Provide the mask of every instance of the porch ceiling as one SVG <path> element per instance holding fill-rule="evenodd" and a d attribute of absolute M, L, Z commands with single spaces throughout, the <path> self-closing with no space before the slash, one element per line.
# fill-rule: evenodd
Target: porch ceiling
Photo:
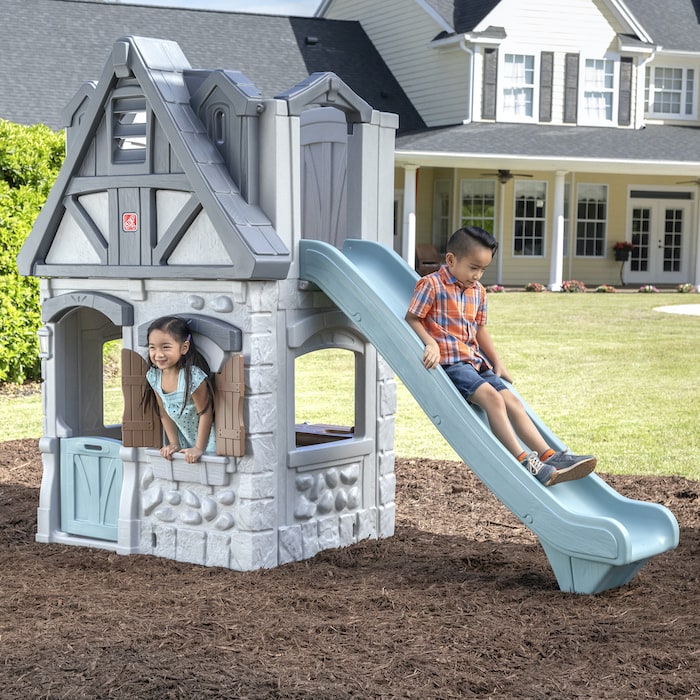
<path fill-rule="evenodd" d="M 399 165 L 431 166 L 435 167 L 549 170 L 553 171 L 693 177 L 700 177 L 700 128 L 692 127 L 651 125 L 639 130 L 600 127 L 473 123 L 413 132 L 396 137 L 395 162 Z"/>

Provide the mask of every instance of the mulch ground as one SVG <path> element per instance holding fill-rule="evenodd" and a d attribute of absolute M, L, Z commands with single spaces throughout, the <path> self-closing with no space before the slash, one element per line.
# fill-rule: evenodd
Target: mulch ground
<path fill-rule="evenodd" d="M 312 560 L 247 574 L 142 556 L 125 556 L 86 548 L 39 544 L 34 541 L 41 467 L 36 440 L 0 442 L 0 696 L 3 700 L 109 698 L 292 698 L 314 700 L 353 698 L 655 698 L 700 696 L 700 500 L 700 483 L 679 478 L 603 477 L 623 495 L 666 504 L 682 526 L 680 548 L 652 559 L 626 587 L 590 596 L 561 593 L 537 540 L 460 463 L 401 459 L 396 466 L 398 483 L 396 533 L 392 538 L 321 553 Z"/>

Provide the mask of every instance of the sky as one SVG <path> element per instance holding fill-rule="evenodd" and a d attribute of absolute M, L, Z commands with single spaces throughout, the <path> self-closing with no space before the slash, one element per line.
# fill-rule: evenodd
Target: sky
<path fill-rule="evenodd" d="M 249 12 L 261 14 L 272 14 L 302 16 L 312 16 L 322 0 L 106 0 L 123 4 L 136 4 L 160 6 L 178 7 Z"/>

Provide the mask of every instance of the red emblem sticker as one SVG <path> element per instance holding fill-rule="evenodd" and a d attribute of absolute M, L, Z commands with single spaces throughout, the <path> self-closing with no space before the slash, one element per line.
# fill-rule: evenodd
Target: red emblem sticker
<path fill-rule="evenodd" d="M 133 232 L 138 230 L 138 218 L 137 214 L 132 212 L 122 213 L 122 230 L 125 232 Z"/>

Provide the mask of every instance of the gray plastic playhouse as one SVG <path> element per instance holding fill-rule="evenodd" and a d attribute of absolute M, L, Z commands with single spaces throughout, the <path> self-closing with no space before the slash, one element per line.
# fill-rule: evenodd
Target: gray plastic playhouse
<path fill-rule="evenodd" d="M 66 110 L 67 157 L 52 192 L 17 260 L 20 273 L 41 276 L 42 327 L 39 331 L 44 383 L 44 434 L 39 443 L 44 469 L 38 512 L 37 540 L 113 549 L 121 554 L 144 553 L 200 564 L 248 570 L 309 558 L 321 550 L 394 534 L 394 429 L 397 375 L 447 441 L 490 490 L 537 535 L 562 590 L 592 594 L 627 583 L 650 558 L 679 544 L 678 522 L 664 506 L 624 498 L 595 474 L 546 489 L 521 466 L 490 432 L 485 416 L 469 407 L 441 368 L 429 372 L 422 366 L 423 345 L 403 318 L 418 275 L 393 250 L 393 166 L 396 116 L 375 111 L 332 73 L 315 74 L 277 97 L 262 97 L 241 72 L 192 69 L 174 42 L 128 36 L 116 42 L 99 82 L 85 84 Z M 216 376 L 216 451 L 194 464 L 160 458 L 162 433 L 157 416 L 144 413 L 140 401 L 144 385 L 146 330 L 153 319 L 166 314 L 185 315 Z M 341 426 L 295 420 L 296 358 L 325 349 L 348 351 L 354 366 L 354 425 Z M 125 410 L 120 424 L 105 425 L 102 348 L 113 340 L 122 340 L 121 378 Z M 567 448 L 528 406 L 530 414 L 552 447 Z"/>
<path fill-rule="evenodd" d="M 278 97 L 266 98 L 240 72 L 192 69 L 176 42 L 128 36 L 116 42 L 99 81 L 84 84 L 65 111 L 67 156 L 54 188 L 17 260 L 21 272 L 41 277 L 42 327 L 39 331 L 44 382 L 44 434 L 39 443 L 44 469 L 38 512 L 37 540 L 106 548 L 122 553 L 146 553 L 188 562 L 247 570 L 308 558 L 321 550 L 394 533 L 393 421 L 395 388 L 391 371 L 343 313 L 312 285 L 300 283 L 295 252 L 303 235 L 339 245 L 350 235 L 376 241 L 392 233 L 393 194 L 393 150 L 397 116 L 375 111 L 333 74 L 315 74 Z M 217 375 L 217 453 L 188 466 L 177 454 L 173 463 L 160 458 L 161 430 L 156 416 L 141 413 L 146 330 L 152 320 L 166 313 L 189 318 L 197 342 Z M 356 357 L 356 422 L 346 433 L 308 429 L 302 440 L 294 419 L 294 358 L 319 348 L 344 348 Z M 121 338 L 124 417 L 121 425 L 103 424 L 103 345 Z"/>

